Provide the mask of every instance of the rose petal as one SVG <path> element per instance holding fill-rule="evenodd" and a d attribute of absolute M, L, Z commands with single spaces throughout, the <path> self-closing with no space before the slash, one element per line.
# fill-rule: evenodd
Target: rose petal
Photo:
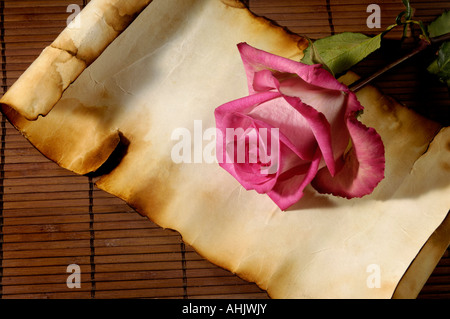
<path fill-rule="evenodd" d="M 280 97 L 280 92 L 262 92 L 228 102 L 216 108 L 214 113 L 217 127 L 221 127 L 225 128 L 234 126 L 223 125 L 222 120 L 227 114 L 235 112 L 247 113 L 251 111 L 253 108 L 261 103 Z"/>
<path fill-rule="evenodd" d="M 306 186 L 311 183 L 315 176 L 318 170 L 322 155 L 319 149 L 317 149 L 313 160 L 310 165 L 308 172 L 304 175 L 298 175 L 286 180 L 276 184 L 273 190 L 267 193 L 270 198 L 274 201 L 281 210 L 286 210 L 291 206 L 299 201 L 303 196 L 303 192 Z"/>
<path fill-rule="evenodd" d="M 284 146 L 288 151 L 284 152 L 284 148 L 281 149 L 280 158 L 280 174 L 281 174 L 297 166 L 304 164 L 309 164 L 314 158 L 317 147 L 317 143 L 312 147 L 313 155 L 309 160 L 303 160 L 303 155 L 301 150 L 291 140 L 286 134 L 285 130 L 279 129 L 279 135 L 280 145 Z M 271 126 L 269 122 L 262 120 L 253 118 L 253 122 L 258 129 L 265 128 L 269 130 L 276 127 Z"/>
<path fill-rule="evenodd" d="M 244 187 L 245 189 L 250 190 L 254 189 L 259 193 L 266 193 L 272 189 L 276 182 L 279 173 L 279 169 L 273 174 L 267 174 L 262 172 L 262 165 L 260 162 L 250 163 L 248 156 L 246 163 L 236 163 L 231 164 L 232 168 L 228 163 L 221 167 L 226 167 L 226 170 L 231 172 Z M 266 150 L 267 146 L 261 146 L 262 142 L 268 143 L 261 140 L 258 129 L 252 122 L 252 134 L 257 140 L 257 145 L 253 145 L 256 149 L 245 151 L 253 151 L 257 156 L 261 148 L 262 149 Z M 280 139 L 275 140 L 276 145 L 270 145 L 270 152 L 274 152 L 274 148 L 278 151 L 277 158 L 277 163 L 280 156 Z M 269 132 L 267 135 L 267 139 L 273 142 Z"/>
<path fill-rule="evenodd" d="M 289 78 L 285 80 L 280 84 L 271 71 L 267 70 L 262 70 L 254 74 L 254 81 L 253 88 L 258 91 L 277 89 L 281 95 L 299 98 L 303 104 L 314 105 L 313 109 L 325 115 L 326 121 L 322 120 L 325 126 L 330 126 L 330 134 L 326 134 L 331 137 L 331 143 L 321 145 L 325 160 L 333 175 L 335 174 L 334 164 L 335 160 L 341 156 L 347 147 L 349 139 L 349 134 L 346 125 L 345 117 L 348 113 L 348 108 L 353 109 L 355 105 L 349 105 L 355 100 L 346 98 L 353 92 L 345 93 L 339 91 L 320 88 L 311 85 L 298 78 Z M 311 121 L 303 114 L 298 114 L 298 109 L 292 107 L 291 103 L 283 105 L 282 99 L 274 99 L 269 102 L 261 105 L 253 109 L 250 114 L 255 117 L 271 123 L 278 123 L 279 128 L 293 142 L 303 155 L 302 159 L 311 159 L 313 155 L 312 151 L 316 142 L 314 136 L 316 132 L 311 131 Z M 333 154 L 326 150 L 330 147 Z M 302 135 L 301 139 L 297 138 Z"/>
<path fill-rule="evenodd" d="M 326 193 L 347 198 L 361 197 L 371 193 L 374 189 L 384 177 L 385 164 L 384 147 L 381 138 L 373 128 L 368 128 L 353 117 L 347 119 L 347 123 L 353 145 L 352 147 L 341 163 L 342 168 L 333 178 L 327 170 L 321 169 L 313 181 L 312 186 L 321 193 Z"/>
<path fill-rule="evenodd" d="M 284 96 L 284 99 L 291 105 L 307 120 L 310 127 L 316 139 L 320 149 L 322 153 L 323 158 L 326 164 L 331 175 L 334 176 L 336 172 L 335 162 L 332 144 L 331 131 L 331 127 L 325 116 L 321 113 L 316 110 L 312 107 L 304 103 L 298 98 L 294 97 Z"/>
<path fill-rule="evenodd" d="M 323 69 L 321 65 L 308 65 L 272 54 L 255 48 L 245 43 L 240 43 L 238 46 L 247 76 L 249 90 L 251 94 L 256 92 L 253 87 L 255 73 L 264 70 L 268 70 L 280 72 L 297 74 L 300 78 L 309 83 L 318 87 L 336 90 L 345 91 L 349 89 L 346 86 L 340 83 L 327 71 Z"/>
<path fill-rule="evenodd" d="M 349 134 L 346 125 L 345 117 L 348 113 L 348 108 L 353 109 L 355 105 L 348 105 L 355 100 L 346 98 L 353 92 L 343 93 L 345 92 L 316 87 L 304 81 L 298 77 L 284 79 L 281 84 L 271 71 L 267 70 L 262 70 L 254 74 L 254 82 L 253 87 L 256 91 L 260 91 L 277 89 L 283 95 L 299 98 L 303 103 L 311 106 L 320 113 L 324 114 L 331 128 L 331 136 L 333 148 L 333 161 L 340 157 L 346 149 L 349 139 Z M 294 128 L 292 136 L 302 135 L 301 145 L 295 143 L 297 138 L 291 140 L 300 148 L 310 148 L 305 146 L 310 145 L 307 141 L 311 140 L 311 131 L 308 123 L 297 122 L 295 126 L 289 127 L 289 123 L 295 120 L 296 114 L 289 108 L 284 110 L 285 120 L 279 121 L 277 114 L 271 114 L 266 116 L 266 120 L 279 122 L 281 126 L 287 126 L 281 130 L 290 136 L 287 129 Z M 263 107 L 258 107 L 252 111 L 260 116 L 264 112 Z M 269 113 L 275 113 L 275 110 L 280 110 L 280 107 L 274 107 L 269 109 Z M 276 103 L 275 99 L 270 103 Z M 306 154 L 305 149 L 302 153 Z M 329 163 L 333 162 L 329 159 Z"/>
<path fill-rule="evenodd" d="M 299 156 L 304 160 L 312 161 L 317 144 L 316 140 L 308 122 L 302 114 L 292 106 L 280 95 L 280 97 L 260 104 L 247 114 L 257 121 L 258 119 L 258 123 L 266 123 L 272 127 L 277 127 L 289 140 L 295 147 Z"/>
<path fill-rule="evenodd" d="M 236 123 L 237 120 L 241 121 L 245 118 L 234 116 L 234 113 L 245 113 L 261 103 L 271 100 L 280 96 L 279 92 L 263 92 L 226 103 L 216 108 L 214 113 L 216 122 L 217 133 L 217 137 L 221 136 L 223 139 L 217 138 L 216 141 L 216 156 L 219 163 L 226 161 L 226 142 L 225 137 L 227 128 L 236 128 L 238 127 L 247 128 L 248 124 L 242 127 L 242 123 Z"/>
<path fill-rule="evenodd" d="M 278 179 L 278 181 L 282 181 L 287 180 L 294 177 L 295 176 L 301 175 L 305 175 L 309 170 L 310 166 L 310 163 L 302 163 L 292 167 L 281 174 L 280 175 Z"/>
<path fill-rule="evenodd" d="M 264 194 L 271 189 L 276 181 L 276 174 L 270 175 L 261 173 L 260 165 L 253 163 L 249 163 L 248 151 L 254 152 L 255 150 L 245 150 L 246 161 L 239 163 L 235 158 L 237 154 L 231 158 L 228 148 L 231 147 L 234 153 L 237 153 L 234 136 L 227 136 L 227 128 L 234 129 L 241 129 L 244 134 L 241 138 L 241 142 L 245 142 L 242 138 L 250 137 L 250 134 L 259 139 L 259 135 L 255 133 L 261 128 L 256 126 L 253 119 L 247 115 L 236 112 L 226 113 L 223 109 L 216 113 L 216 118 L 218 133 L 217 132 L 216 149 L 221 151 L 216 151 L 219 165 L 227 171 L 240 182 L 243 187 L 248 190 L 255 190 Z M 239 107 L 247 107 L 247 102 L 255 102 L 254 99 L 243 98 L 239 100 L 228 103 L 226 106 L 234 107 L 237 111 Z M 280 139 L 277 139 L 275 147 L 279 148 Z M 263 98 L 268 96 L 261 94 Z M 270 131 L 267 137 L 270 138 Z"/>
<path fill-rule="evenodd" d="M 273 73 L 269 70 L 264 70 L 257 72 L 254 74 L 253 81 L 253 88 L 256 92 L 260 92 L 269 91 L 275 89 L 279 90 L 280 86 L 280 84 L 278 80 L 274 77 Z"/>
<path fill-rule="evenodd" d="M 331 134 L 334 157 L 335 160 L 341 156 L 347 147 L 350 136 L 348 132 L 345 119 L 349 108 L 353 110 L 353 105 L 351 105 L 354 99 L 348 99 L 348 96 L 353 93 L 326 89 L 313 86 L 297 78 L 291 78 L 281 82 L 280 93 L 286 95 L 300 98 L 303 103 L 314 107 L 314 109 L 323 114 L 324 114 L 331 127 Z"/>
<path fill-rule="evenodd" d="M 278 133 L 277 147 L 279 147 L 279 152 L 277 162 L 278 168 L 275 174 L 266 175 L 261 173 L 261 164 L 257 170 L 258 166 L 254 164 L 240 163 L 229 163 L 225 161 L 218 164 L 227 171 L 241 183 L 246 190 L 254 190 L 260 193 L 266 193 L 272 189 L 277 181 L 280 174 L 300 165 L 310 165 L 310 162 L 301 160 L 299 151 L 283 133 L 279 132 Z M 243 118 L 243 121 L 252 122 L 252 125 L 256 130 L 265 129 L 269 132 L 274 128 L 267 123 L 258 119 L 254 119 L 247 115 L 235 113 L 234 116 L 239 118 Z M 271 144 L 270 156 L 273 156 L 272 151 L 273 149 Z M 224 134 L 224 140 L 227 138 Z M 268 134 L 268 140 L 270 135 Z"/>

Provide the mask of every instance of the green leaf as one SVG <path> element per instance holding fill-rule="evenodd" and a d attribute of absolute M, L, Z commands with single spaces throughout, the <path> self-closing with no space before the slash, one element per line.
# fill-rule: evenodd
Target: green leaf
<path fill-rule="evenodd" d="M 438 54 L 438 58 L 428 67 L 428 71 L 433 74 L 437 75 L 442 82 L 446 84 L 450 88 L 450 43 L 448 41 L 441 45 Z M 428 26 L 428 32 L 430 37 L 437 37 L 446 34 L 450 32 L 450 11 L 446 11 L 439 17 Z"/>
<path fill-rule="evenodd" d="M 439 71 L 439 67 L 437 61 L 437 59 L 431 63 L 427 69 L 430 73 L 435 74 L 437 74 Z"/>
<path fill-rule="evenodd" d="M 441 47 L 438 54 L 438 58 L 428 67 L 428 71 L 433 74 L 437 75 L 441 81 L 441 82 L 445 83 L 450 88 L 450 42 L 445 42 Z"/>
<path fill-rule="evenodd" d="M 314 46 L 309 46 L 305 53 L 302 63 L 311 64 L 315 63 L 310 56 L 319 55 L 324 63 L 326 64 L 333 74 L 340 74 L 346 71 L 369 55 L 381 47 L 381 34 L 374 37 L 369 37 L 360 33 L 345 32 L 314 41 Z M 311 49 L 316 52 L 311 53 Z"/>
<path fill-rule="evenodd" d="M 437 37 L 445 34 L 450 32 L 450 11 L 446 11 L 439 17 L 431 23 L 429 24 L 428 28 L 428 32 L 430 37 Z"/>
<path fill-rule="evenodd" d="M 323 68 L 327 70 L 329 72 L 334 76 L 334 74 L 332 70 L 330 69 L 326 63 L 322 58 L 315 45 L 311 39 L 308 39 L 309 45 L 309 52 L 308 50 L 309 55 L 309 59 L 311 62 L 311 64 L 321 64 Z"/>

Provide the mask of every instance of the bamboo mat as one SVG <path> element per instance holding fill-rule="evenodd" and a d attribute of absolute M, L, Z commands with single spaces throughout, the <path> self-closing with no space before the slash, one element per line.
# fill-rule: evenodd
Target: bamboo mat
<path fill-rule="evenodd" d="M 2 116 L 0 138 L 0 298 L 260 298 L 268 298 L 267 294 L 252 283 L 248 283 L 203 259 L 190 247 L 183 243 L 178 233 L 161 229 L 135 212 L 122 201 L 96 188 L 92 178 L 75 175 L 61 168 L 41 155 Z M 0 36 L 2 59 L 2 94 L 6 91 L 47 45 L 62 31 L 71 12 L 67 12 L 68 4 L 75 4 L 82 8 L 88 1 L 62 0 L 6 0 L 0 2 Z M 295 32 L 315 38 L 345 31 L 363 32 L 370 35 L 379 31 L 366 28 L 366 8 L 372 1 L 360 0 L 250 0 L 249 5 L 254 13 L 265 16 Z M 426 101 L 417 98 L 417 87 L 422 84 L 422 74 L 410 63 L 375 82 L 382 90 L 411 107 L 418 107 L 432 103 L 431 117 L 448 119 L 449 99 L 445 88 L 429 88 L 433 96 Z M 448 250 L 420 294 L 419 298 L 450 298 L 450 258 Z M 444 8 L 450 8 L 450 1 L 415 0 L 412 5 L 417 9 L 416 16 L 425 21 L 430 21 L 440 14 Z M 392 24 L 402 7 L 401 0 L 378 0 L 382 10 L 382 27 Z M 355 70 L 362 75 L 369 74 L 392 58 L 388 52 L 379 52 L 371 59 L 357 66 Z M 81 288 L 69 289 L 66 284 L 69 264 L 78 264 L 81 269 Z M 389 36 L 393 39 L 400 37 L 398 32 Z"/>

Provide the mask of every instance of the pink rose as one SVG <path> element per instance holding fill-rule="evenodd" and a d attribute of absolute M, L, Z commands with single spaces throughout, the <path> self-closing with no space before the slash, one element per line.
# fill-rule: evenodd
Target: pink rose
<path fill-rule="evenodd" d="M 220 166 L 230 173 L 245 189 L 268 195 L 283 211 L 300 200 L 307 185 L 311 184 L 317 191 L 347 198 L 361 197 L 371 193 L 384 177 L 385 162 L 383 142 L 374 129 L 368 128 L 357 120 L 357 115 L 363 108 L 353 93 L 319 65 L 310 66 L 271 54 L 242 43 L 238 45 L 248 79 L 249 96 L 222 105 L 215 110 L 217 133 L 217 156 Z"/>

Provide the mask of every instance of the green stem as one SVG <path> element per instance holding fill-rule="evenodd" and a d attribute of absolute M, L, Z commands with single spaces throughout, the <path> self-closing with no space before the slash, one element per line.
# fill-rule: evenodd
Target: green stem
<path fill-rule="evenodd" d="M 415 49 L 411 52 L 397 60 L 386 66 L 380 70 L 368 77 L 364 79 L 356 81 L 356 82 L 349 86 L 350 90 L 354 92 L 358 91 L 371 82 L 383 74 L 387 72 L 402 63 L 415 56 L 431 46 L 432 45 L 438 45 L 442 43 L 450 40 L 450 32 L 441 36 L 429 39 L 429 41 L 421 41 L 420 45 Z"/>

